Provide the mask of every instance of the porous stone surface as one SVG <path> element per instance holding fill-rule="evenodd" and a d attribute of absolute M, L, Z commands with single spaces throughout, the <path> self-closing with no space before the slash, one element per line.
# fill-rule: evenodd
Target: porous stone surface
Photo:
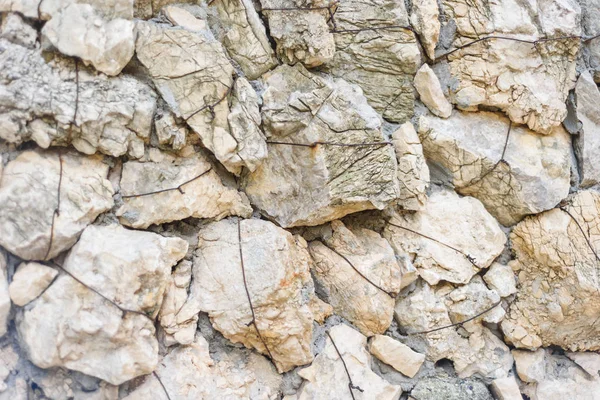
<path fill-rule="evenodd" d="M 57 270 L 39 263 L 33 262 L 21 264 L 16 271 L 8 288 L 10 296 L 10 300 L 17 306 L 24 306 L 39 296 L 50 284 L 58 274 Z"/>

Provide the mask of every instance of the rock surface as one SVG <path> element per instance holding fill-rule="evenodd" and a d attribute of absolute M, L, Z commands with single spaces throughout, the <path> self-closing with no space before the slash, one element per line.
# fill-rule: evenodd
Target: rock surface
<path fill-rule="evenodd" d="M 74 3 L 84 3 L 90 5 L 103 16 L 109 19 L 118 18 L 131 19 L 133 16 L 133 2 L 129 0 L 45 0 L 41 2 L 34 0 L 0 0 L 0 12 L 10 11 L 20 13 L 29 18 L 48 20 L 61 11 Z"/>
<path fill-rule="evenodd" d="M 600 151 L 600 118 L 598 117 L 597 108 L 600 103 L 600 92 L 590 73 L 586 71 L 580 75 L 575 88 L 575 94 L 577 98 L 576 116 L 581 126 L 580 134 L 575 138 L 575 149 L 578 159 L 581 178 L 581 187 L 588 187 L 600 183 L 600 167 L 597 162 L 597 156 Z"/>
<path fill-rule="evenodd" d="M 417 72 L 415 76 L 414 83 L 415 88 L 419 94 L 421 100 L 433 114 L 439 117 L 446 118 L 450 117 L 452 110 L 452 106 L 445 97 L 438 79 L 434 72 L 427 64 L 423 64 Z"/>
<path fill-rule="evenodd" d="M 269 142 L 269 157 L 252 173 L 245 178 L 244 188 L 250 199 L 261 211 L 284 227 L 321 224 L 341 217 L 350 213 L 370 209 L 381 209 L 399 197 L 399 189 L 395 156 L 389 145 L 381 143 L 385 140 L 380 130 L 381 119 L 367 104 L 359 89 L 341 80 L 331 82 L 310 73 L 300 65 L 292 66 L 282 66 L 263 76 L 265 87 L 262 110 L 265 132 Z M 372 144 L 364 146 L 345 147 L 337 144 L 351 144 Z M 319 144 L 313 147 L 306 146 L 324 142 L 333 144 Z M 285 143 L 303 144 L 304 146 L 290 145 Z"/>
<path fill-rule="evenodd" d="M 113 190 L 107 178 L 108 166 L 102 162 L 102 158 L 82 156 L 74 152 L 24 151 L 7 165 L 0 181 L 0 244 L 12 253 L 25 260 L 38 260 L 51 259 L 75 244 L 82 230 L 100 214 L 113 206 Z"/>
<path fill-rule="evenodd" d="M 198 316 L 196 315 L 183 322 L 177 321 L 177 315 L 187 301 L 189 288 L 192 278 L 192 262 L 183 259 L 177 266 L 172 273 L 170 281 L 166 289 L 158 318 L 163 329 L 166 335 L 165 344 L 170 345 L 178 344 L 189 345 L 194 341 L 198 320 Z"/>
<path fill-rule="evenodd" d="M 486 206 L 487 210 L 505 226 L 513 225 L 529 214 L 534 214 L 552 208 L 568 195 L 570 186 L 571 148 L 569 136 L 562 127 L 554 128 L 552 135 L 542 136 L 525 128 L 509 124 L 509 120 L 491 112 L 465 113 L 457 112 L 448 120 L 432 117 L 421 117 L 419 121 L 419 134 L 427 159 L 444 167 L 452 174 L 454 185 L 459 193 L 476 197 Z"/>
<path fill-rule="evenodd" d="M 388 336 L 380 335 L 375 335 L 370 344 L 369 352 L 383 362 L 392 366 L 398 371 L 411 378 L 417 374 L 425 359 L 425 355 L 415 352 L 407 346 L 402 343 L 395 340 Z"/>
<path fill-rule="evenodd" d="M 450 377 L 445 374 L 441 374 L 438 376 L 425 378 L 419 381 L 411 393 L 411 397 L 415 400 L 462 400 L 466 399 L 475 400 L 493 400 L 492 396 L 483 382 L 474 379 L 458 380 L 460 379 Z"/>
<path fill-rule="evenodd" d="M 510 376 L 512 377 L 508 377 L 494 380 L 491 384 L 490 388 L 495 397 L 499 400 L 523 400 L 518 384 L 514 376 Z"/>
<path fill-rule="evenodd" d="M 6 334 L 8 327 L 8 320 L 10 315 L 11 307 L 11 301 L 9 293 L 9 288 L 7 272 L 6 257 L 3 251 L 0 250 L 0 338 Z"/>
<path fill-rule="evenodd" d="M 515 275 L 511 267 L 509 266 L 494 262 L 490 267 L 483 277 L 486 283 L 491 289 L 496 291 L 501 297 L 506 297 L 517 292 Z"/>
<path fill-rule="evenodd" d="M 413 2 L 410 12 L 410 22 L 415 31 L 418 35 L 423 46 L 428 59 L 435 60 L 435 50 L 439 38 L 441 26 L 439 19 L 439 12 L 437 0 L 422 0 Z"/>
<path fill-rule="evenodd" d="M 24 306 L 39 296 L 51 283 L 58 274 L 58 271 L 42 264 L 33 262 L 29 263 L 24 263 L 19 266 L 13 277 L 12 281 L 9 286 L 9 290 L 10 298 L 15 305 L 20 306 Z"/>

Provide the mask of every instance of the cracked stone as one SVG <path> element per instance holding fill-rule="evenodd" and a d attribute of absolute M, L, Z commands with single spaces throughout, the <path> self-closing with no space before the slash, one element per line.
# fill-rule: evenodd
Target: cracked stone
<path fill-rule="evenodd" d="M 170 146 L 175 150 L 180 150 L 184 148 L 189 131 L 183 124 L 178 123 L 174 114 L 167 110 L 162 110 L 158 109 L 154 122 L 155 130 L 159 144 Z"/>
<path fill-rule="evenodd" d="M 577 100 L 576 111 L 576 117 L 581 125 L 581 129 L 579 135 L 575 136 L 574 145 L 579 164 L 579 170 L 581 178 L 581 187 L 588 187 L 600 183 L 600 167 L 597 161 L 597 155 L 600 151 L 600 118 L 598 115 L 597 108 L 600 103 L 600 92 L 589 71 L 583 71 L 580 76 L 575 87 L 575 95 Z"/>
<path fill-rule="evenodd" d="M 441 85 L 437 77 L 431 68 L 427 64 L 423 64 L 416 74 L 414 80 L 414 85 L 422 101 L 432 113 L 439 117 L 446 118 L 450 117 L 452 112 L 452 106 L 445 96 L 442 90 Z"/>
<path fill-rule="evenodd" d="M 454 186 L 460 194 L 473 196 L 480 200 L 491 214 L 503 225 L 510 226 L 521 220 L 524 216 L 541 212 L 552 208 L 568 195 L 570 187 L 571 157 L 571 139 L 563 127 L 556 127 L 551 135 L 541 135 L 521 126 L 510 125 L 509 120 L 501 115 L 489 112 L 468 113 L 456 112 L 448 120 L 430 116 L 422 116 L 419 120 L 419 134 L 426 158 L 431 162 L 439 164 L 452 174 Z"/>
<path fill-rule="evenodd" d="M 439 12 L 437 0 L 422 0 L 412 2 L 412 6 L 410 12 L 410 22 L 416 32 L 419 36 L 421 42 L 429 59 L 434 60 L 435 58 L 435 50 L 439 38 L 441 26 L 439 19 Z"/>
<path fill-rule="evenodd" d="M 9 287 L 10 298 L 14 304 L 22 307 L 38 297 L 51 283 L 58 274 L 58 271 L 45 265 L 34 262 L 20 264 L 14 275 Z"/>
<path fill-rule="evenodd" d="M 284 227 L 307 225 L 317 225 L 340 218 L 350 213 L 370 209 L 382 209 L 399 197 L 399 188 L 395 155 L 391 146 L 385 145 L 346 147 L 331 145 L 318 145 L 314 147 L 286 145 L 271 143 L 269 147 L 269 155 L 255 171 L 244 177 L 243 185 L 253 205 Z M 289 143 L 310 144 L 322 142 L 360 144 L 384 142 L 380 117 L 367 103 L 359 88 L 342 80 L 329 81 L 312 74 L 298 64 L 294 66 L 281 66 L 263 76 L 265 87 L 262 110 L 265 133 L 269 141 Z"/>
<path fill-rule="evenodd" d="M 370 353 L 386 364 L 390 365 L 398 371 L 411 378 L 416 375 L 425 360 L 425 355 L 416 352 L 404 344 L 388 336 L 380 335 L 375 335 L 371 341 L 369 349 Z"/>
<path fill-rule="evenodd" d="M 511 267 L 509 266 L 494 262 L 483 277 L 487 285 L 498 293 L 502 297 L 507 297 L 517 292 L 515 275 Z"/>
<path fill-rule="evenodd" d="M 16 13 L 8 13 L 3 19 L 0 28 L 0 38 L 4 38 L 11 42 L 27 48 L 34 48 L 37 41 L 37 31 L 25 21 L 22 16 Z"/>
<path fill-rule="evenodd" d="M 110 209 L 113 205 L 113 189 L 107 178 L 108 166 L 102 162 L 102 158 L 97 156 L 82 156 L 74 152 L 61 153 L 62 163 L 62 180 L 59 153 L 50 151 L 24 151 L 6 166 L 0 181 L 0 244 L 9 251 L 25 260 L 51 259 L 74 245 L 83 229 L 94 221 L 98 215 Z M 60 210 L 55 216 L 54 212 L 58 205 L 58 191 L 60 181 Z"/>

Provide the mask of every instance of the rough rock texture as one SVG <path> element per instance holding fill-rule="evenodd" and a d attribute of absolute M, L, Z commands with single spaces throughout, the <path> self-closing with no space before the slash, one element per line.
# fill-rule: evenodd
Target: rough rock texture
<path fill-rule="evenodd" d="M 513 271 L 510 266 L 494 262 L 490 267 L 483 277 L 484 281 L 491 289 L 496 291 L 501 297 L 506 297 L 517 292 L 516 283 L 516 279 Z"/>
<path fill-rule="evenodd" d="M 414 84 L 415 88 L 419 94 L 421 100 L 434 115 L 444 118 L 449 118 L 452 112 L 452 106 L 445 97 L 438 79 L 434 72 L 427 64 L 423 64 L 416 74 L 414 80 Z"/>
<path fill-rule="evenodd" d="M 297 400 L 313 400 L 320 399 L 343 400 L 351 397 L 349 390 L 353 390 L 356 399 L 364 399 L 393 400 L 398 399 L 402 392 L 400 387 L 388 383 L 374 373 L 370 367 L 370 356 L 366 349 L 366 337 L 347 325 L 341 324 L 329 329 L 330 338 L 326 339 L 325 347 L 317 357 L 311 366 L 299 371 L 299 375 L 306 380 L 300 390 Z M 353 385 L 358 386 L 361 390 L 349 388 L 347 373 L 350 375 Z"/>
<path fill-rule="evenodd" d="M 0 250 L 0 338 L 6 334 L 7 330 L 8 319 L 10 315 L 11 306 L 11 302 L 9 294 L 9 287 L 7 274 L 6 257 L 3 251 Z"/>
<path fill-rule="evenodd" d="M 598 154 L 600 151 L 600 118 L 597 111 L 598 105 L 600 102 L 600 92 L 590 73 L 586 71 L 581 74 L 577 82 L 575 89 L 575 94 L 577 98 L 576 116 L 581 126 L 580 134 L 575 138 L 575 148 L 578 159 L 581 179 L 581 187 L 587 187 L 600 183 L 600 167 L 597 162 Z"/>
<path fill-rule="evenodd" d="M 479 199 L 486 207 L 503 225 L 510 226 L 521 220 L 525 215 L 537 213 L 552 208 L 568 195 L 570 186 L 571 153 L 569 136 L 562 127 L 554 128 L 552 135 L 542 136 L 523 127 L 511 125 L 507 119 L 491 112 L 467 113 L 456 112 L 451 118 L 446 120 L 434 117 L 421 117 L 419 121 L 419 133 L 426 158 L 441 165 L 452 174 L 454 185 L 459 193 L 473 196 Z"/>
<path fill-rule="evenodd" d="M 495 397 L 499 400 L 523 400 L 518 384 L 514 376 L 510 376 L 505 378 L 497 379 L 491 383 L 490 388 Z"/>
<path fill-rule="evenodd" d="M 575 83 L 575 59 L 580 46 L 579 38 L 545 41 L 535 44 L 503 39 L 494 39 L 480 42 L 447 56 L 449 73 L 458 82 L 451 87 L 452 102 L 462 109 L 476 109 L 481 106 L 498 108 L 504 111 L 514 123 L 527 124 L 530 129 L 544 134 L 549 133 L 563 121 L 567 114 L 565 103 L 568 93 Z M 454 48 L 479 38 L 497 36 L 533 41 L 538 39 L 581 35 L 580 8 L 575 0 L 546 0 L 529 5 L 511 1 L 489 3 L 485 0 L 478 0 L 469 6 L 460 0 L 442 0 L 442 10 L 456 26 L 456 38 L 453 43 Z"/>
<path fill-rule="evenodd" d="M 11 11 L 20 13 L 29 18 L 35 18 L 44 20 L 48 20 L 71 4 L 76 3 L 83 3 L 91 5 L 95 10 L 108 19 L 119 18 L 131 19 L 133 16 L 133 2 L 130 0 L 45 0 L 41 2 L 34 0 L 0 0 L 0 12 Z"/>
<path fill-rule="evenodd" d="M 190 290 L 190 298 L 177 316 L 177 321 L 186 321 L 200 311 L 207 312 L 214 327 L 232 342 L 240 342 L 249 348 L 254 348 L 263 354 L 271 356 L 280 372 L 311 362 L 313 357 L 310 349 L 313 317 L 310 301 L 314 294 L 309 270 L 311 261 L 306 242 L 300 237 L 296 237 L 267 221 L 255 220 L 240 220 L 241 243 L 238 234 L 238 222 L 234 219 L 227 219 L 204 226 L 199 233 L 198 249 L 194 261 L 193 280 Z M 243 266 L 240 257 L 240 244 L 243 252 Z M 248 295 L 251 300 L 253 311 L 250 306 Z"/>
<path fill-rule="evenodd" d="M 146 228 L 150 225 L 179 220 L 190 217 L 221 219 L 230 215 L 249 217 L 252 211 L 246 196 L 231 188 L 224 186 L 214 168 L 207 158 L 201 154 L 196 154 L 188 158 L 177 158 L 167 157 L 157 162 L 142 162 L 132 161 L 124 163 L 120 183 L 123 205 L 115 212 L 122 224 L 136 228 Z M 181 185 L 181 191 L 176 189 Z"/>
<path fill-rule="evenodd" d="M 536 349 L 541 346 L 557 345 L 571 351 L 600 350 L 600 326 L 597 322 L 600 318 L 600 289 L 598 277 L 598 261 L 595 254 L 596 248 L 590 248 L 600 239 L 600 196 L 597 192 L 583 191 L 573 197 L 564 210 L 555 209 L 526 219 L 515 227 L 511 235 L 516 261 L 512 268 L 518 273 L 519 286 L 516 300 L 511 306 L 502 327 L 506 340 L 520 348 Z"/>
<path fill-rule="evenodd" d="M 15 273 L 9 287 L 10 298 L 15 305 L 20 306 L 24 306 L 39 296 L 51 283 L 58 274 L 57 270 L 35 262 L 21 264 Z"/>
<path fill-rule="evenodd" d="M 390 337 L 382 335 L 375 335 L 370 343 L 369 352 L 383 362 L 392 366 L 397 370 L 410 378 L 414 377 L 422 365 L 425 359 L 425 355 L 415 352 L 407 346 L 400 342 L 395 340 Z"/>
<path fill-rule="evenodd" d="M 492 400 L 493 398 L 483 382 L 473 379 L 458 380 L 460 379 L 450 377 L 445 374 L 441 374 L 438 376 L 425 378 L 419 381 L 411 393 L 411 398 L 415 400 L 462 400 L 466 399 L 473 400 Z"/>
<path fill-rule="evenodd" d="M 73 246 L 83 229 L 101 213 L 111 208 L 113 204 L 113 190 L 107 178 L 108 166 L 103 163 L 101 157 L 82 156 L 74 152 L 60 152 L 36 150 L 23 152 L 7 165 L 0 179 L 0 244 L 14 254 L 25 260 L 37 260 L 50 259 Z"/>
<path fill-rule="evenodd" d="M 178 344 L 188 345 L 192 343 L 194 339 L 198 321 L 198 315 L 192 316 L 189 320 L 181 322 L 177 321 L 177 315 L 185 304 L 188 298 L 188 292 L 192 277 L 192 261 L 182 260 L 174 270 L 166 290 L 158 317 L 166 336 L 165 340 L 165 344 L 170 345 Z"/>
<path fill-rule="evenodd" d="M 172 267 L 187 254 L 188 243 L 180 238 L 166 238 L 154 233 L 129 230 L 117 225 L 98 226 L 92 225 L 84 230 L 78 242 L 71 250 L 64 261 L 63 268 L 80 282 L 99 293 L 123 309 L 152 316 L 156 315 L 160 307 Z"/>
<path fill-rule="evenodd" d="M 392 139 L 398 163 L 398 174 L 400 185 L 400 198 L 399 203 L 404 209 L 413 210 L 419 210 L 425 203 L 427 199 L 426 192 L 430 182 L 429 170 L 423 153 L 423 149 L 414 127 L 410 122 L 406 122 L 393 132 Z"/>
<path fill-rule="evenodd" d="M 418 35 L 428 58 L 432 60 L 435 59 L 435 50 L 439 37 L 441 25 L 439 18 L 438 2 L 434 0 L 421 0 L 412 2 L 412 6 L 410 12 L 410 23 Z"/>
<path fill-rule="evenodd" d="M 325 65 L 326 70 L 334 76 L 342 78 L 361 87 L 370 105 L 386 119 L 397 122 L 405 122 L 413 115 L 414 93 L 411 82 L 421 63 L 421 58 L 414 33 L 405 27 L 409 27 L 408 16 L 404 2 L 392 0 L 370 0 L 366 1 L 350 0 L 338 3 L 335 13 L 336 29 L 334 34 L 336 50 L 334 58 Z"/>
<path fill-rule="evenodd" d="M 597 0 L 583 0 L 579 3 L 583 7 L 582 20 L 583 30 L 587 37 L 594 37 L 600 33 L 600 2 Z M 589 53 L 587 57 L 587 61 L 596 82 L 600 82 L 600 38 L 597 37 L 585 43 Z"/>
<path fill-rule="evenodd" d="M 17 315 L 17 327 L 23 348 L 30 360 L 39 367 L 46 368 L 60 366 L 95 376 L 116 385 L 138 376 L 150 373 L 155 369 L 158 361 L 158 344 L 154 336 L 155 330 L 151 320 L 137 313 L 124 312 L 113 304 L 67 275 L 61 275 L 39 298 L 32 302 Z"/>
<path fill-rule="evenodd" d="M 111 76 L 118 75 L 134 54 L 134 22 L 119 18 L 108 21 L 103 20 L 91 5 L 73 3 L 56 13 L 49 22 L 45 24 L 42 31 L 44 39 L 47 40 L 63 54 L 80 58 L 86 65 L 91 64 L 99 71 Z"/>
<path fill-rule="evenodd" d="M 8 13 L 3 19 L 0 28 L 0 38 L 4 38 L 9 41 L 25 47 L 34 48 L 37 41 L 37 31 L 32 27 L 17 13 Z"/>
<path fill-rule="evenodd" d="M 381 118 L 367 104 L 359 89 L 342 80 L 328 81 L 310 73 L 299 64 L 294 67 L 282 66 L 263 76 L 266 89 L 263 95 L 263 123 L 268 141 L 311 145 L 320 141 L 334 144 L 319 144 L 313 147 L 271 143 L 269 147 L 269 157 L 252 173 L 245 178 L 244 188 L 252 203 L 284 227 L 303 225 L 316 225 L 336 219 L 350 213 L 368 209 L 382 209 L 399 196 L 396 160 L 390 145 L 381 144 L 384 139 L 380 130 Z M 346 147 L 337 144 L 352 144 L 380 143 L 375 145 Z"/>
<path fill-rule="evenodd" d="M 313 276 L 318 287 L 322 288 L 328 303 L 332 305 L 335 313 L 347 319 L 366 336 L 384 333 L 389 327 L 392 320 L 395 301 L 394 298 L 400 290 L 401 282 L 401 270 L 393 250 L 387 241 L 376 232 L 366 229 L 350 230 L 337 220 L 331 223 L 333 235 L 323 242 L 314 240 L 309 246 L 310 253 L 314 261 Z"/>
<path fill-rule="evenodd" d="M 149 86 L 128 75 L 111 78 L 90 72 L 80 64 L 58 56 L 46 63 L 39 50 L 34 50 L 0 39 L 0 139 L 18 144 L 31 139 L 44 149 L 52 145 L 66 145 L 70 143 L 79 151 L 90 155 L 97 151 L 117 157 L 127 153 L 136 159 L 143 155 L 144 141 L 149 139 L 153 115 L 156 105 L 156 96 Z"/>
<path fill-rule="evenodd" d="M 468 282 L 479 269 L 488 267 L 497 256 L 502 252 L 506 238 L 498 224 L 478 200 L 468 197 L 460 197 L 453 192 L 444 190 L 432 193 L 422 210 L 415 213 L 392 213 L 392 218 L 385 228 L 384 236 L 390 243 L 398 255 L 408 253 L 412 258 L 412 262 L 419 272 L 420 276 L 432 285 L 444 281 L 463 284 Z"/>

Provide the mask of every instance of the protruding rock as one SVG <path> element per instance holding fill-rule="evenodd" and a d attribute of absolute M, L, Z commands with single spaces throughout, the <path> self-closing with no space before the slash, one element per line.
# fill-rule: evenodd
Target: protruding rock
<path fill-rule="evenodd" d="M 439 37 L 441 25 L 439 18 L 439 12 L 437 0 L 421 0 L 412 2 L 412 6 L 410 12 L 410 23 L 420 38 L 420 40 L 429 59 L 434 60 L 435 58 L 435 50 Z"/>
<path fill-rule="evenodd" d="M 545 363 L 545 359 L 546 351 L 543 349 L 539 349 L 534 352 L 523 350 L 514 350 L 512 353 L 515 360 L 517 373 L 522 381 L 530 383 L 538 383 L 544 379 L 546 366 Z"/>
<path fill-rule="evenodd" d="M 400 185 L 400 198 L 399 203 L 404 209 L 413 210 L 419 210 L 425 203 L 427 199 L 426 191 L 429 185 L 430 180 L 428 167 L 423 153 L 423 149 L 417 134 L 411 122 L 406 122 L 397 129 L 392 135 L 392 139 L 398 163 L 398 174 Z"/>
<path fill-rule="evenodd" d="M 537 213 L 552 208 L 568 195 L 570 186 L 571 152 L 570 137 L 562 127 L 556 127 L 551 135 L 546 136 L 537 134 L 525 128 L 509 123 L 508 119 L 492 112 L 465 113 L 456 112 L 448 120 L 427 116 L 421 117 L 419 121 L 419 134 L 427 159 L 444 167 L 452 174 L 456 190 L 463 195 L 470 195 L 479 199 L 499 222 L 506 226 L 514 225 L 526 215 Z"/>
<path fill-rule="evenodd" d="M 189 132 L 188 128 L 182 124 L 178 124 L 174 115 L 172 112 L 163 110 L 157 110 L 154 123 L 156 133 L 159 144 L 171 146 L 175 150 L 180 150 L 185 146 L 187 137 Z"/>
<path fill-rule="evenodd" d="M 333 306 L 335 313 L 347 319 L 367 336 L 384 333 L 389 327 L 392 320 L 395 302 L 394 298 L 400 290 L 401 280 L 401 271 L 393 250 L 387 241 L 376 232 L 366 229 L 348 230 L 340 220 L 330 223 L 334 234 L 324 242 L 314 241 L 310 243 L 309 249 L 314 261 L 313 275 L 318 285 L 325 291 L 326 301 Z"/>
<path fill-rule="evenodd" d="M 380 130 L 381 119 L 368 104 L 358 88 L 341 80 L 331 82 L 310 73 L 300 65 L 279 67 L 263 77 L 266 89 L 263 95 L 263 125 L 269 141 L 269 157 L 252 173 L 244 179 L 245 190 L 253 204 L 284 227 L 321 224 L 339 218 L 350 213 L 370 209 L 381 209 L 399 197 L 399 189 L 395 156 L 390 146 L 386 144 Z"/>
<path fill-rule="evenodd" d="M 405 122 L 413 115 L 414 103 L 414 90 L 412 86 L 413 77 L 422 62 L 415 35 L 409 28 L 408 15 L 403 1 L 388 0 L 366 2 L 358 0 L 347 0 L 336 4 L 335 15 L 335 39 L 336 51 L 334 59 L 323 67 L 334 76 L 360 86 L 372 107 L 386 119 L 395 122 Z"/>
<path fill-rule="evenodd" d="M 185 219 L 189 217 L 221 219 L 230 215 L 250 217 L 252 210 L 246 197 L 235 189 L 224 186 L 220 178 L 207 158 L 200 154 L 187 158 L 166 157 L 162 162 L 142 162 L 132 161 L 124 163 L 120 186 L 124 204 L 116 211 L 122 224 L 136 228 L 146 228 L 150 225 Z"/>
<path fill-rule="evenodd" d="M 18 268 L 14 275 L 11 283 L 9 287 L 10 299 L 18 306 L 24 306 L 39 296 L 51 283 L 58 274 L 57 270 L 35 262 L 22 263 Z"/>
<path fill-rule="evenodd" d="M 509 266 L 494 262 L 483 277 L 487 285 L 494 290 L 502 297 L 506 297 L 517 292 L 515 275 L 511 267 Z"/>
<path fill-rule="evenodd" d="M 141 375 L 149 374 L 156 368 L 158 360 L 158 345 L 154 336 L 155 330 L 151 320 L 137 313 L 124 312 L 98 294 L 86 287 L 67 275 L 61 275 L 54 282 L 41 296 L 32 302 L 17 315 L 17 327 L 23 348 L 32 362 L 40 368 L 64 367 L 97 377 L 116 385 Z"/>
<path fill-rule="evenodd" d="M 177 315 L 184 305 L 188 298 L 188 292 L 192 277 L 192 262 L 183 259 L 177 266 L 173 272 L 169 283 L 167 287 L 158 318 L 166 334 L 166 345 L 169 346 L 178 343 L 184 345 L 190 345 L 194 340 L 198 320 L 198 316 L 193 316 L 188 320 L 181 323 L 177 322 Z"/>
<path fill-rule="evenodd" d="M 169 238 L 150 232 L 129 230 L 118 225 L 98 226 L 92 225 L 84 230 L 78 242 L 72 249 L 64 261 L 63 268 L 83 284 L 101 294 L 122 308 L 127 310 L 146 314 L 153 317 L 158 313 L 171 271 L 171 267 L 184 257 L 188 249 L 187 242 L 177 237 Z"/>
<path fill-rule="evenodd" d="M 429 283 L 434 285 L 442 281 L 466 284 L 479 269 L 488 267 L 497 256 L 503 251 L 506 238 L 499 225 L 478 200 L 468 197 L 460 197 L 452 191 L 443 190 L 431 194 L 424 208 L 416 213 L 395 213 L 383 232 L 398 255 L 408 253 L 413 259 L 413 264 L 419 270 L 419 275 Z"/>
<path fill-rule="evenodd" d="M 299 371 L 299 375 L 306 380 L 299 393 L 298 400 L 321 399 L 342 400 L 351 398 L 349 391 L 359 394 L 365 399 L 392 400 L 398 399 L 402 392 L 401 387 L 389 384 L 370 369 L 370 356 L 365 347 L 367 343 L 366 337 L 350 327 L 342 324 L 331 328 L 324 348 L 315 359 L 311 366 Z M 349 382 L 348 373 L 352 381 Z"/>
<path fill-rule="evenodd" d="M 566 356 L 575 362 L 579 366 L 585 370 L 590 376 L 597 380 L 600 375 L 600 354 L 596 352 L 579 352 L 577 353 L 566 353 Z"/>
<path fill-rule="evenodd" d="M 9 288 L 7 272 L 6 257 L 3 251 L 0 249 L 0 337 L 4 336 L 7 331 L 8 319 L 10 315 L 11 306 L 11 302 L 9 292 Z"/>
<path fill-rule="evenodd" d="M 37 260 L 50 259 L 71 247 L 76 242 L 81 231 L 101 213 L 111 208 L 113 204 L 113 188 L 107 179 L 108 167 L 100 157 L 92 157 L 82 156 L 74 152 L 63 153 L 47 151 L 25 151 L 7 165 L 0 181 L 0 244 L 12 253 L 25 260 Z"/>
<path fill-rule="evenodd" d="M 208 313 L 214 327 L 231 341 L 243 343 L 247 348 L 254 348 L 266 355 L 271 355 L 280 373 L 296 366 L 312 362 L 311 344 L 313 315 L 310 300 L 314 293 L 310 272 L 311 261 L 306 242 L 299 236 L 294 237 L 288 232 L 267 221 L 254 219 L 238 221 L 231 219 L 227 219 L 204 226 L 199 233 L 198 250 L 194 259 L 193 276 L 189 300 L 177 315 L 176 320 L 183 322 L 203 311 Z"/>
<path fill-rule="evenodd" d="M 514 376 L 509 377 L 497 379 L 492 382 L 490 386 L 491 390 L 495 397 L 499 400 L 523 400 L 518 384 Z"/>
<path fill-rule="evenodd" d="M 124 19 L 103 20 L 91 5 L 73 3 L 56 13 L 49 22 L 45 24 L 42 30 L 43 37 L 47 40 L 63 54 L 80 58 L 86 65 L 91 64 L 99 71 L 111 76 L 118 75 L 134 55 L 134 22 Z"/>
<path fill-rule="evenodd" d="M 518 272 L 519 288 L 515 300 L 511 305 L 502 326 L 506 341 L 520 348 L 535 349 L 541 346 L 560 346 L 571 351 L 600 350 L 600 327 L 592 321 L 600 319 L 600 284 L 598 278 L 597 249 L 591 247 L 600 240 L 600 233 L 597 228 L 600 223 L 600 195 L 593 191 L 583 191 L 575 195 L 564 209 L 555 209 L 527 218 L 515 227 L 511 233 L 512 247 L 516 260 L 513 269 Z"/>
<path fill-rule="evenodd" d="M 439 117 L 446 118 L 450 117 L 452 110 L 452 106 L 444 96 L 439 80 L 431 68 L 427 64 L 423 64 L 416 74 L 414 80 L 414 85 L 422 101 L 432 113 Z"/>
<path fill-rule="evenodd" d="M 448 313 L 453 323 L 462 322 L 478 314 L 482 314 L 483 321 L 491 323 L 497 323 L 501 321 L 505 314 L 504 310 L 500 304 L 500 296 L 493 290 L 489 290 L 484 283 L 480 276 L 474 276 L 472 280 L 466 285 L 458 287 L 449 293 L 446 298 L 446 304 L 448 309 Z M 495 308 L 491 309 L 495 304 Z"/>
<path fill-rule="evenodd" d="M 375 335 L 370 343 L 370 353 L 386 364 L 390 365 L 398 371 L 411 378 L 416 375 L 425 360 L 425 355 L 416 352 L 404 344 L 388 336 L 382 335 Z"/>
<path fill-rule="evenodd" d="M 600 183 L 600 166 L 597 160 L 597 156 L 600 151 L 600 117 L 597 111 L 598 106 L 600 103 L 600 92 L 592 77 L 588 71 L 583 71 L 580 76 L 575 87 L 575 95 L 577 100 L 576 109 L 576 117 L 581 125 L 581 129 L 578 136 L 575 137 L 575 149 L 579 164 L 579 170 L 581 177 L 581 187 L 587 187 Z"/>
<path fill-rule="evenodd" d="M 4 38 L 13 43 L 29 48 L 34 48 L 37 41 L 37 32 L 33 27 L 26 23 L 21 15 L 16 13 L 9 13 L 3 17 L 2 23 L 0 26 L 0 38 Z"/>

